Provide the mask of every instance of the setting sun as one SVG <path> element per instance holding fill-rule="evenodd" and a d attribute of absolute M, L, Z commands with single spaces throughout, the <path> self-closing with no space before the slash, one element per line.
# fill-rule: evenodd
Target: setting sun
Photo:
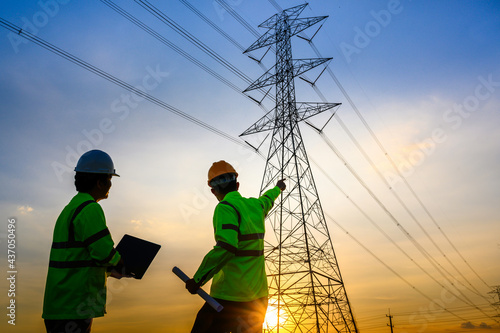
<path fill-rule="evenodd" d="M 288 316 L 285 311 L 281 308 L 280 307 L 279 314 L 278 316 L 278 306 L 277 306 L 273 304 L 268 306 L 265 318 L 264 327 L 264 332 L 275 332 L 279 324 L 279 327 L 283 327 L 283 326 L 287 320 Z"/>

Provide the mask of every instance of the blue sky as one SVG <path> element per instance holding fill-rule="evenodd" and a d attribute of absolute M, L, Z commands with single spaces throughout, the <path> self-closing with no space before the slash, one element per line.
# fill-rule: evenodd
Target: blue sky
<path fill-rule="evenodd" d="M 301 16 L 330 16 L 312 41 L 323 57 L 334 57 L 329 66 L 352 103 L 326 71 L 317 81 L 317 88 L 328 102 L 342 102 L 336 117 L 325 128 L 325 133 L 368 186 L 417 241 L 448 269 L 447 262 L 392 195 L 395 191 L 445 253 L 482 295 L 467 295 L 487 313 L 493 313 L 485 299 L 489 285 L 499 285 L 500 239 L 498 173 L 500 158 L 500 42 L 500 3 L 493 1 L 311 1 Z M 185 332 L 202 302 L 186 294 L 170 270 L 176 264 L 191 275 L 212 244 L 211 215 L 216 202 L 206 186 L 206 172 L 213 161 L 224 159 L 234 164 L 240 175 L 241 191 L 244 196 L 258 196 L 265 161 L 254 153 L 153 104 L 2 28 L 0 35 L 1 160 L 0 165 L 0 210 L 5 223 L 0 233 L 1 249 L 6 249 L 6 222 L 12 216 L 18 221 L 18 325 L 14 328 L 2 322 L 9 331 L 26 332 L 41 328 L 41 304 L 53 223 L 74 192 L 72 169 L 81 152 L 97 147 L 111 154 L 120 178 L 114 179 L 110 197 L 102 203 L 115 242 L 126 232 L 163 244 L 147 281 L 127 281 L 115 286 L 107 317 L 96 321 L 95 332 L 123 330 L 121 326 L 147 325 L 149 331 Z M 389 307 L 397 326 L 406 332 L 437 331 L 482 331 L 481 326 L 499 330 L 499 323 L 450 296 L 399 252 L 352 203 L 357 205 L 395 242 L 440 282 L 441 278 L 319 136 L 304 123 L 301 127 L 325 213 L 339 263 L 360 331 L 371 332 L 385 331 Z M 264 114 L 260 107 L 129 22 L 100 1 L 1 1 L 0 17 L 215 128 L 236 137 Z M 151 2 L 254 81 L 264 70 L 197 17 L 181 1 Z M 121 1 L 119 5 L 243 91 L 248 85 L 132 1 Z M 245 48 L 257 39 L 215 1 L 190 2 Z M 277 12 L 272 1 L 225 1 L 260 34 L 266 32 L 256 26 Z M 355 107 L 440 227 L 475 271 L 469 269 L 408 190 L 357 115 Z M 446 314 L 400 279 L 377 258 L 433 300 L 439 300 L 465 320 Z M 297 101 L 321 101 L 321 96 L 301 80 L 296 81 Z M 308 43 L 296 37 L 292 43 L 295 58 L 317 57 Z M 367 162 L 342 126 L 346 127 L 373 162 Z M 296 1 L 276 1 L 284 9 L 301 3 Z M 320 115 L 311 121 L 317 125 L 325 123 L 329 115 Z M 274 57 L 270 52 L 263 62 L 268 69 L 273 65 Z M 263 141 L 261 135 L 244 138 L 255 145 Z M 378 177 L 373 164 L 392 187 L 391 191 Z M 265 107 L 271 110 L 273 102 L 264 100 Z M 267 140 L 261 149 L 267 155 Z M 315 28 L 305 31 L 311 37 Z"/>

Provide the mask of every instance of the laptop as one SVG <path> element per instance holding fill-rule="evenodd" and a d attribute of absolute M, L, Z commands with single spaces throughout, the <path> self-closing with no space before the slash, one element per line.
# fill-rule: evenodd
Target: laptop
<path fill-rule="evenodd" d="M 125 273 L 132 276 L 136 279 L 141 279 L 145 273 L 161 247 L 161 245 L 150 242 L 127 234 L 125 234 L 116 247 L 116 249 L 120 254 L 124 263 Z"/>

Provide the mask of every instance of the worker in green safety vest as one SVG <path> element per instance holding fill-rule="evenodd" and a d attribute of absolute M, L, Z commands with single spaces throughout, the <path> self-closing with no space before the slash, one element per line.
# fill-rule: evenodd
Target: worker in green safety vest
<path fill-rule="evenodd" d="M 71 332 L 90 332 L 93 318 L 104 316 L 106 300 L 106 280 L 109 275 L 118 278 L 125 276 L 120 268 L 121 260 L 120 254 L 115 250 L 113 240 L 107 227 L 103 211 L 98 201 L 107 198 L 111 185 L 111 176 L 117 176 L 112 160 L 108 154 L 99 150 L 91 150 L 81 156 L 75 169 L 75 185 L 78 192 L 60 214 L 55 224 L 45 291 L 42 316 L 48 333 Z"/>
<path fill-rule="evenodd" d="M 204 258 L 193 278 L 186 282 L 186 288 L 193 294 L 208 281 L 213 278 L 210 293 L 224 308 L 221 312 L 217 312 L 207 303 L 199 310 L 191 332 L 196 333 L 206 332 L 217 333 L 233 332 L 250 333 L 261 333 L 268 302 L 268 288 L 265 267 L 264 249 L 265 217 L 272 207 L 275 200 L 286 187 L 284 180 L 279 180 L 274 188 L 267 191 L 259 198 L 243 198 L 238 191 L 239 185 L 237 178 L 238 174 L 230 164 L 224 161 L 214 162 L 209 170 L 208 175 L 208 184 L 219 203 L 214 210 L 213 223 L 216 244 L 213 248 Z"/>

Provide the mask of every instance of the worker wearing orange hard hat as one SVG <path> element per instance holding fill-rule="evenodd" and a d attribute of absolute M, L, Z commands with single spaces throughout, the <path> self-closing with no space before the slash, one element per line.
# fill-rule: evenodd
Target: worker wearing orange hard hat
<path fill-rule="evenodd" d="M 207 253 L 193 278 L 186 282 L 186 288 L 193 294 L 203 285 L 213 278 L 210 293 L 224 308 L 221 312 L 217 312 L 206 303 L 199 311 L 192 329 L 191 333 L 212 332 L 231 332 L 254 333 L 261 333 L 268 302 L 268 288 L 265 268 L 264 249 L 265 217 L 272 207 L 275 200 L 286 187 L 284 180 L 279 180 L 274 188 L 267 191 L 259 198 L 245 198 L 238 192 L 239 186 L 237 180 L 238 174 L 230 164 L 224 161 L 217 161 L 211 166 L 208 172 L 208 185 L 219 202 L 215 209 L 213 219 L 214 234 L 216 243 L 212 250 Z"/>

